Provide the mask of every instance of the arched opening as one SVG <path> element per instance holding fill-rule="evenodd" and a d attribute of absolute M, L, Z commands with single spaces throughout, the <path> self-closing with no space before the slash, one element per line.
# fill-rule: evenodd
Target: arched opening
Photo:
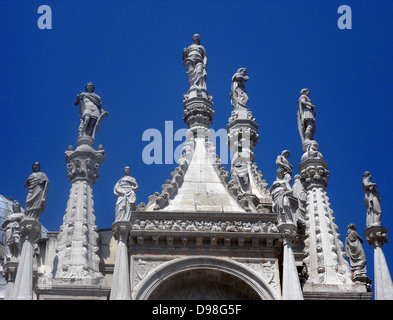
<path fill-rule="evenodd" d="M 195 270 L 190 270 L 178 273 L 165 279 L 152 293 L 148 299 L 151 300 L 259 300 L 260 298 L 256 292 L 246 283 L 233 275 L 218 270 L 200 269 Z"/>
<path fill-rule="evenodd" d="M 272 287 L 268 285 L 264 279 L 254 271 L 241 263 L 229 259 L 204 256 L 197 257 L 188 257 L 175 259 L 164 264 L 148 274 L 138 286 L 133 295 L 133 299 L 138 300 L 206 300 L 212 299 L 219 300 L 225 299 L 228 300 L 257 300 L 262 299 L 264 300 L 279 299 L 278 295 Z"/>

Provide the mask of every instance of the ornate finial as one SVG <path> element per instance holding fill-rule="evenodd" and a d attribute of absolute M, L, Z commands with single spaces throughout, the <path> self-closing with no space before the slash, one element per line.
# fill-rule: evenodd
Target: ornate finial
<path fill-rule="evenodd" d="M 230 95 L 231 103 L 234 109 L 241 108 L 246 108 L 246 106 L 249 100 L 249 98 L 246 92 L 244 82 L 248 81 L 249 77 L 247 75 L 247 69 L 245 68 L 239 68 L 237 72 L 233 75 L 232 79 L 232 83 Z"/>

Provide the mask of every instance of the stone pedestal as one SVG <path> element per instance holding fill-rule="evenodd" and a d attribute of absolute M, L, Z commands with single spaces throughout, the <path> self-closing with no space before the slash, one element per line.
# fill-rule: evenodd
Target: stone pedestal
<path fill-rule="evenodd" d="M 393 285 L 392 280 L 385 257 L 382 248 L 383 244 L 387 242 L 387 229 L 382 226 L 371 226 L 365 230 L 364 234 L 369 245 L 372 245 L 374 249 L 374 280 L 375 296 L 375 300 L 393 300 Z"/>
<path fill-rule="evenodd" d="M 40 222 L 34 219 L 26 218 L 20 223 L 20 228 L 22 235 L 23 239 L 23 244 L 20 258 L 19 262 L 19 266 L 17 271 L 15 281 L 10 299 L 19 300 L 33 300 L 33 265 L 34 243 L 40 236 L 41 232 L 41 226 Z"/>
<path fill-rule="evenodd" d="M 283 269 L 282 292 L 282 300 L 303 300 L 303 296 L 297 269 L 293 252 L 292 247 L 292 241 L 296 236 L 296 231 L 297 227 L 293 224 L 289 223 L 278 224 L 278 228 L 283 236 Z"/>
<path fill-rule="evenodd" d="M 110 296 L 110 300 L 131 300 L 131 293 L 130 274 L 129 261 L 127 241 L 131 227 L 131 223 L 128 221 L 119 221 L 112 224 L 112 230 L 114 238 L 118 241 L 117 248 L 116 256 L 115 267 L 113 275 L 111 292 Z"/>
<path fill-rule="evenodd" d="M 12 300 L 12 295 L 14 288 L 15 280 L 19 263 L 19 259 L 15 259 L 14 261 L 8 261 L 4 262 L 3 267 L 3 273 L 4 277 L 7 282 L 6 290 L 5 291 L 4 300 Z"/>
<path fill-rule="evenodd" d="M 306 225 L 305 235 L 306 235 L 304 254 L 305 256 L 304 260 L 308 274 L 308 279 L 303 288 L 303 295 L 313 299 L 323 298 L 327 294 L 334 299 L 349 299 L 358 297 L 367 292 L 366 285 L 352 283 L 348 262 L 345 259 L 343 251 L 343 244 L 339 239 L 338 228 L 334 221 L 333 213 L 326 190 L 329 173 L 327 169 L 327 164 L 324 160 L 322 154 L 318 151 L 319 147 L 316 141 L 313 140 L 303 143 L 303 148 L 304 154 L 301 162 L 299 166 L 299 170 L 304 187 L 307 192 Z"/>
<path fill-rule="evenodd" d="M 93 192 L 93 186 L 98 176 L 98 170 L 105 157 L 105 152 L 100 145 L 97 150 L 92 148 L 92 137 L 78 137 L 78 147 L 74 151 L 72 146 L 66 151 L 67 175 L 71 183 L 69 199 L 58 238 L 56 263 L 53 278 L 44 285 L 39 285 L 37 289 L 40 299 L 75 299 L 108 299 L 109 290 L 106 286 L 106 280 L 99 270 L 98 241 L 97 227 L 95 223 Z"/>

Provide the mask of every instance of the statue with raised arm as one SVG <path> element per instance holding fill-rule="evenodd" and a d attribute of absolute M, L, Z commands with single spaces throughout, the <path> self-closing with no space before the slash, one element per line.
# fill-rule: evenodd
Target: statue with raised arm
<path fill-rule="evenodd" d="M 33 173 L 29 176 L 24 185 L 25 188 L 28 188 L 28 192 L 26 200 L 25 211 L 25 216 L 28 218 L 32 218 L 38 221 L 40 219 L 41 213 L 45 211 L 47 199 L 49 183 L 49 180 L 45 173 L 40 171 L 40 165 L 38 162 L 34 162 L 32 166 Z"/>
<path fill-rule="evenodd" d="M 297 115 L 298 121 L 298 127 L 302 142 L 303 143 L 306 141 L 313 140 L 315 132 L 315 110 L 314 112 L 315 107 L 312 103 L 311 99 L 309 98 L 310 90 L 306 88 L 300 91 L 300 97 L 298 100 L 298 111 Z"/>
<path fill-rule="evenodd" d="M 206 82 L 207 74 L 206 70 L 208 58 L 206 52 L 204 48 L 200 43 L 200 37 L 198 34 L 194 34 L 193 39 L 193 43 L 187 48 L 183 48 L 183 63 L 186 69 L 188 77 L 188 83 L 191 89 L 195 88 L 199 89 L 203 89 L 207 90 L 207 86 Z"/>
<path fill-rule="evenodd" d="M 3 229 L 5 229 L 4 239 L 5 249 L 5 256 L 7 261 L 10 261 L 14 259 L 19 259 L 21 252 L 21 242 L 20 244 L 21 234 L 19 224 L 22 220 L 24 216 L 21 210 L 21 206 L 19 202 L 15 200 L 12 205 L 12 213 L 8 215 L 2 226 Z"/>
<path fill-rule="evenodd" d="M 115 221 L 129 221 L 131 217 L 131 211 L 136 211 L 136 192 L 138 189 L 138 185 L 135 178 L 130 176 L 131 170 L 128 166 L 124 168 L 124 172 L 125 176 L 120 179 L 119 180 L 114 187 L 114 193 L 118 198 L 116 203 L 115 212 Z"/>
<path fill-rule="evenodd" d="M 363 278 L 367 277 L 367 270 L 366 266 L 367 262 L 365 253 L 362 246 L 363 239 L 360 236 L 356 231 L 356 226 L 352 223 L 347 226 L 347 236 L 345 242 L 345 249 L 346 255 L 349 259 L 352 273 L 352 279 L 355 280 L 358 278 Z"/>
<path fill-rule="evenodd" d="M 234 109 L 239 108 L 246 108 L 246 106 L 249 100 L 249 98 L 246 92 L 245 88 L 245 84 L 244 84 L 249 78 L 247 75 L 247 69 L 245 68 L 239 68 L 232 78 L 232 82 L 230 95 L 231 103 Z"/>
<path fill-rule="evenodd" d="M 85 135 L 94 138 L 97 130 L 101 122 L 104 118 L 108 116 L 108 112 L 102 109 L 102 104 L 100 96 L 94 93 L 95 87 L 93 83 L 88 82 L 85 87 L 86 92 L 78 94 L 74 104 L 79 105 L 80 117 L 81 122 L 79 128 L 79 136 Z"/>
<path fill-rule="evenodd" d="M 363 175 L 363 184 L 364 198 L 364 202 L 367 208 L 367 215 L 366 224 L 367 228 L 373 226 L 381 226 L 381 221 L 382 211 L 380 205 L 380 201 L 381 199 L 378 191 L 377 184 L 371 182 L 371 173 L 367 171 Z"/>

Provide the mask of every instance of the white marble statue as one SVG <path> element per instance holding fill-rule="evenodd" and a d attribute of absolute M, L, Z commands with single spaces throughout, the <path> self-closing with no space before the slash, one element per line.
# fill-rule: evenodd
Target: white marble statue
<path fill-rule="evenodd" d="M 49 184 L 49 180 L 45 173 L 40 171 L 40 165 L 38 162 L 34 162 L 32 166 L 33 173 L 29 176 L 24 185 L 25 188 L 28 188 L 28 192 L 26 200 L 25 211 L 26 217 L 31 218 L 38 220 L 43 212 L 45 211 Z"/>
<path fill-rule="evenodd" d="M 366 224 L 367 228 L 373 226 L 381 226 L 381 220 L 382 212 L 380 204 L 381 199 L 378 191 L 377 184 L 371 182 L 371 173 L 367 171 L 363 175 L 363 184 L 364 198 L 364 202 L 367 208 L 367 215 Z"/>
<path fill-rule="evenodd" d="M 79 136 L 86 135 L 94 138 L 96 132 L 101 122 L 108 114 L 108 112 L 102 109 L 102 104 L 100 96 L 94 93 L 95 87 L 93 83 L 88 82 L 85 87 L 86 92 L 78 94 L 74 104 L 80 106 L 80 119 L 81 121 L 79 129 Z"/>
<path fill-rule="evenodd" d="M 293 168 L 292 164 L 288 161 L 288 159 L 290 155 L 290 151 L 288 150 L 283 150 L 281 154 L 278 157 L 277 155 L 276 162 L 277 166 L 283 168 L 283 170 L 287 173 L 285 174 L 289 174 L 289 176 L 292 176 L 292 172 Z"/>
<path fill-rule="evenodd" d="M 346 255 L 349 259 L 352 273 L 352 278 L 354 279 L 358 278 L 367 277 L 367 270 L 366 266 L 367 262 L 365 253 L 362 246 L 363 239 L 360 236 L 356 231 L 356 226 L 352 223 L 347 226 L 347 236 L 345 242 L 345 249 Z"/>
<path fill-rule="evenodd" d="M 298 119 L 298 127 L 301 138 L 303 143 L 306 141 L 313 140 L 314 135 L 315 131 L 315 110 L 314 112 L 315 107 L 312 103 L 311 99 L 309 98 L 310 90 L 308 89 L 302 89 L 300 92 L 300 97 L 298 100 L 298 111 L 297 115 Z"/>
<path fill-rule="evenodd" d="M 273 205 L 273 211 L 278 214 L 278 222 L 286 224 L 291 223 L 296 224 L 296 220 L 295 215 L 290 203 L 289 198 L 292 194 L 292 189 L 290 185 L 290 179 L 288 182 L 288 175 L 282 167 L 278 167 L 276 175 L 276 179 L 271 186 L 270 191 L 272 197 Z"/>
<path fill-rule="evenodd" d="M 188 82 L 191 89 L 195 88 L 200 89 L 207 89 L 206 78 L 207 78 L 207 74 L 206 70 L 208 58 L 206 52 L 204 48 L 200 43 L 200 37 L 198 34 L 194 34 L 193 39 L 193 43 L 187 48 L 183 48 L 183 63 L 186 69 L 188 76 Z"/>
<path fill-rule="evenodd" d="M 114 193 L 118 198 L 116 203 L 115 214 L 115 221 L 129 221 L 131 216 L 131 211 L 136 211 L 136 192 L 138 189 L 138 185 L 135 178 L 130 176 L 131 171 L 129 166 L 124 168 L 124 172 L 125 176 L 120 179 L 114 186 Z"/>
<path fill-rule="evenodd" d="M 237 72 L 233 75 L 230 95 L 231 103 L 234 109 L 241 108 L 246 108 L 246 106 L 249 100 L 249 98 L 246 92 L 244 82 L 248 81 L 249 77 L 247 75 L 247 69 L 245 68 L 239 68 Z"/>

